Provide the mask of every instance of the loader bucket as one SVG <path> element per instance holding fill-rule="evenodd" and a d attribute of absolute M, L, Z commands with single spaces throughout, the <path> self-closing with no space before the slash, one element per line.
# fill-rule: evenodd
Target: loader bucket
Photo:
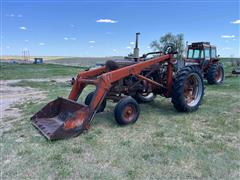
<path fill-rule="evenodd" d="M 84 105 L 68 99 L 60 98 L 60 97 L 55 100 L 49 103 L 33 116 L 31 119 L 32 124 L 49 140 L 55 140 L 68 138 L 77 136 L 82 132 L 83 132 L 85 124 L 82 124 L 89 118 L 91 118 L 90 115 L 88 106 Z"/>

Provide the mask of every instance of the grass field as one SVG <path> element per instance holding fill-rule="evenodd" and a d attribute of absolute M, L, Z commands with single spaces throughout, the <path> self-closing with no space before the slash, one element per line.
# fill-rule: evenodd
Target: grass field
<path fill-rule="evenodd" d="M 123 179 L 239 179 L 240 175 L 240 115 L 240 78 L 230 75 L 229 59 L 225 64 L 226 76 L 225 83 L 218 86 L 212 86 L 206 85 L 204 98 L 199 110 L 192 113 L 178 113 L 173 107 L 170 99 L 158 97 L 152 103 L 140 105 L 141 111 L 139 119 L 135 124 L 123 127 L 116 124 L 113 115 L 114 103 L 108 102 L 105 112 L 97 114 L 89 131 L 73 139 L 50 142 L 43 138 L 31 124 L 29 118 L 44 105 L 58 96 L 66 97 L 71 89 L 65 82 L 46 81 L 38 82 L 23 80 L 16 83 L 11 86 L 31 87 L 44 92 L 47 96 L 39 102 L 30 100 L 13 105 L 20 109 L 22 116 L 12 123 L 12 128 L 8 131 L 3 133 L 1 140 L 1 179 Z M 78 72 L 80 68 L 57 65 L 27 65 L 1 64 L 1 79 L 57 78 L 62 77 L 71 77 Z M 9 123 L 10 119 L 3 119 L 1 123 Z"/>
<path fill-rule="evenodd" d="M 17 64 L 1 63 L 0 69 L 1 71 L 0 75 L 0 79 L 4 80 L 21 79 L 31 79 L 29 78 L 35 79 L 42 78 L 59 77 L 68 76 L 73 77 L 81 70 L 87 69 L 83 67 L 82 67 L 58 65 L 59 64 Z"/>
<path fill-rule="evenodd" d="M 51 64 L 55 64 L 75 66 L 84 66 L 86 67 L 93 66 L 97 63 L 103 63 L 107 60 L 118 59 L 122 59 L 125 57 L 119 56 L 100 57 L 75 57 L 57 56 L 31 56 L 30 58 L 30 62 L 34 62 L 33 61 L 35 57 L 42 58 L 45 63 Z M 20 56 L 2 56 L 4 57 L 0 57 L 0 61 L 5 62 L 10 62 L 14 60 L 20 60 L 23 58 Z"/>
<path fill-rule="evenodd" d="M 99 64 L 106 62 L 108 60 L 119 59 L 123 59 L 123 57 L 119 56 L 115 56 L 113 57 L 98 57 L 100 58 L 96 57 L 77 57 L 67 58 L 63 58 L 53 59 L 49 61 L 46 61 L 49 63 L 60 64 L 76 66 L 93 66 L 97 63 L 101 63 Z"/>

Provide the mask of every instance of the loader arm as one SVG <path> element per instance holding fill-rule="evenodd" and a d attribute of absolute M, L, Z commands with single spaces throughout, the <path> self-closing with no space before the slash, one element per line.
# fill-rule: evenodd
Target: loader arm
<path fill-rule="evenodd" d="M 163 62 L 164 61 L 170 60 L 172 57 L 172 55 L 171 54 L 167 54 L 147 61 L 139 62 L 139 63 L 124 67 L 101 75 L 105 81 L 109 82 L 107 83 L 112 83 L 130 75 L 134 75 L 139 74 L 145 69 L 151 66 L 152 65 Z"/>
<path fill-rule="evenodd" d="M 87 82 L 81 81 L 83 79 L 87 79 L 91 78 L 96 77 L 101 74 L 105 72 L 106 70 L 105 66 L 95 69 L 87 71 L 83 71 L 79 73 L 70 93 L 68 97 L 68 99 L 72 100 L 77 101 L 78 98 L 82 91 L 85 87 Z"/>
<path fill-rule="evenodd" d="M 79 95 L 86 84 L 90 84 L 89 82 L 91 81 L 91 84 L 96 84 L 96 89 L 95 94 L 90 105 L 90 111 L 96 111 L 99 104 L 101 102 L 112 85 L 112 83 L 131 75 L 136 75 L 136 77 L 141 78 L 141 76 L 138 76 L 143 70 L 149 67 L 154 64 L 161 63 L 164 61 L 170 60 L 172 58 L 172 54 L 169 54 L 162 56 L 146 61 L 141 62 L 112 71 L 105 73 L 104 73 L 97 77 L 98 78 L 94 80 L 84 79 L 87 77 L 93 77 L 101 72 L 104 72 L 105 68 L 106 67 L 103 67 L 93 70 L 82 73 L 80 72 L 75 83 L 69 96 L 69 99 L 74 100 L 78 99 Z M 168 88 L 171 88 L 172 76 L 172 65 L 173 64 L 169 63 L 168 70 L 168 81 L 167 79 Z"/>
<path fill-rule="evenodd" d="M 167 86 L 170 90 L 172 79 L 172 67 L 173 65 L 171 61 L 173 54 L 168 54 L 145 61 L 141 61 L 135 64 L 131 65 L 108 72 L 106 72 L 106 67 L 104 66 L 93 70 L 81 72 L 78 75 L 70 93 L 67 99 L 59 98 L 49 103 L 31 118 L 32 124 L 46 137 L 51 140 L 55 140 L 73 137 L 77 136 L 85 130 L 89 128 L 91 122 L 100 106 L 113 84 L 115 82 L 131 75 L 133 75 L 140 79 L 144 80 L 140 73 L 145 69 L 150 67 L 155 64 L 161 63 L 168 60 L 168 73 Z M 96 86 L 95 94 L 92 97 L 90 105 L 81 104 L 77 101 L 83 90 L 88 84 L 92 84 Z M 158 86 L 157 82 L 150 81 L 148 82 Z"/>

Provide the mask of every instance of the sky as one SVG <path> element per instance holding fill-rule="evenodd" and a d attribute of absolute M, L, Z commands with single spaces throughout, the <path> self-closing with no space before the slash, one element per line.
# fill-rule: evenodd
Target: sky
<path fill-rule="evenodd" d="M 77 56 L 86 57 L 109 56 L 126 56 L 134 48 L 135 33 L 140 31 L 140 54 L 152 51 L 149 46 L 152 41 L 158 39 L 165 34 L 169 32 L 174 34 L 183 33 L 185 41 L 191 42 L 204 41 L 208 41 L 217 46 L 218 50 L 218 54 L 222 57 L 240 57 L 240 0 L 167 0 L 110 0 L 84 0 L 82 1 L 70 0 L 1 0 L 1 55 L 21 55 L 24 48 L 29 50 L 30 55 L 61 56 Z"/>

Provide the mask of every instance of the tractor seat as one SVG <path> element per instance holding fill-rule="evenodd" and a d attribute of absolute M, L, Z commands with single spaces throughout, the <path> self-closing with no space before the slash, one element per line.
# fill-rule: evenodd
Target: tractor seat
<path fill-rule="evenodd" d="M 136 64 L 136 62 L 128 60 L 109 60 L 107 61 L 106 61 L 105 65 L 107 69 L 107 71 L 111 71 L 127 66 L 131 65 Z"/>

